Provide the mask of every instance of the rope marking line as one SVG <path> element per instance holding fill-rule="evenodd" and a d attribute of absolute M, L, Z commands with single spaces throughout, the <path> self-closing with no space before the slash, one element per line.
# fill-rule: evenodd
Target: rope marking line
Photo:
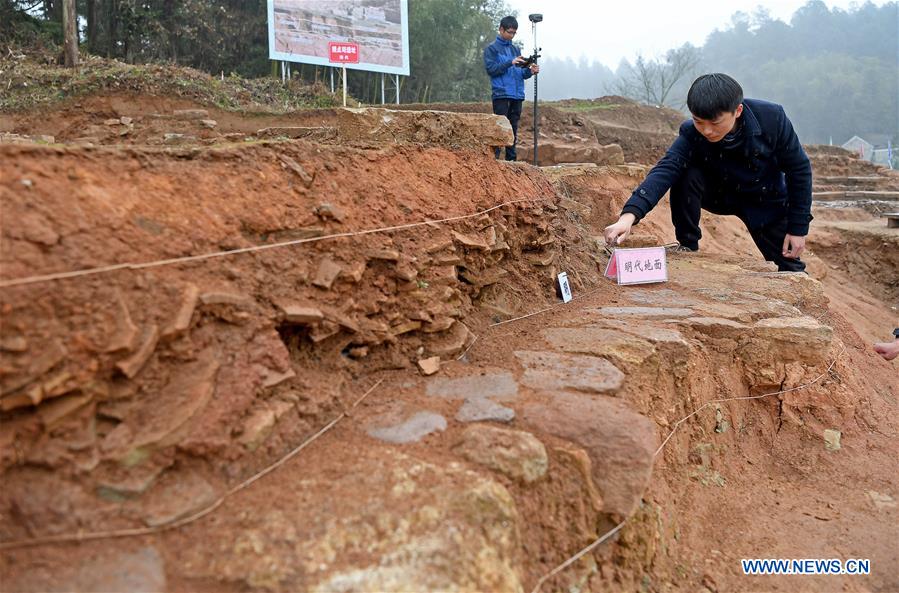
<path fill-rule="evenodd" d="M 315 434 L 279 460 L 229 490 L 209 505 L 190 516 L 153 527 L 86 533 L 64 534 L 29 539 L 0 542 L 0 550 L 16 549 L 41 545 L 90 541 L 135 536 L 150 535 L 179 528 L 195 521 L 215 511 L 230 496 L 244 489 L 285 463 L 312 442 L 328 431 L 341 420 L 346 417 L 373 391 L 382 383 L 384 379 L 380 379 L 351 406 Z M 532 316 L 567 303 L 561 302 L 537 312 L 490 326 L 491 327 Z M 476 335 L 473 341 L 457 360 L 461 360 L 471 349 L 480 338 Z M 591 295 L 600 289 L 596 288 L 575 298 L 571 301 Z"/>
<path fill-rule="evenodd" d="M 307 446 L 330 430 L 353 410 L 382 383 L 384 379 L 380 379 L 348 408 L 317 432 L 277 461 L 235 486 L 229 489 L 217 499 L 204 508 L 187 517 L 175 520 L 153 527 L 139 528 L 88 533 L 73 533 L 19 540 L 0 542 L 0 550 L 18 549 L 40 545 L 79 542 L 135 536 L 149 535 L 179 528 L 195 521 L 211 513 L 224 503 L 226 499 L 247 487 L 284 464 L 296 455 Z"/>
<path fill-rule="evenodd" d="M 804 389 L 816 383 L 829 374 L 834 365 L 844 354 L 846 349 L 845 344 L 840 352 L 831 362 L 827 369 L 811 381 L 799 386 L 775 392 L 753 396 L 742 396 L 712 400 L 703 404 L 691 413 L 677 421 L 669 434 L 653 455 L 654 461 L 680 426 L 684 422 L 708 406 L 717 403 L 731 401 L 760 399 L 799 390 Z M 614 527 L 546 574 L 541 577 L 537 582 L 531 593 L 538 593 L 541 587 L 546 581 L 564 570 L 579 559 L 606 541 L 619 531 L 635 515 L 631 514 Z"/>
<path fill-rule="evenodd" d="M 510 323 L 534 316 L 535 316 L 561 306 L 568 304 L 564 302 L 556 302 L 548 307 L 525 315 L 502 321 L 494 323 L 487 327 L 490 328 Z M 572 302 L 594 294 L 600 290 L 601 286 L 597 286 L 589 291 L 574 297 L 568 302 Z"/>
<path fill-rule="evenodd" d="M 12 287 L 97 274 L 125 269 L 140 269 L 201 260 L 331 239 L 402 230 L 423 226 L 435 227 L 440 224 L 477 217 L 512 204 L 545 200 L 552 196 L 511 200 L 471 214 L 367 230 L 341 233 L 198 255 L 167 259 L 137 264 L 131 263 L 116 264 L 102 267 L 1 281 L 0 288 Z M 77 542 L 154 534 L 178 528 L 191 523 L 213 512 L 230 496 L 244 489 L 285 463 L 343 419 L 350 416 L 351 411 L 382 383 L 381 378 L 351 406 L 315 434 L 279 460 L 229 490 L 209 505 L 190 516 L 153 527 L 85 533 L 64 534 L 20 540 L 0 542 L 0 551 L 41 545 Z M 474 340 L 457 360 L 463 358 L 479 339 L 476 335 Z"/>
<path fill-rule="evenodd" d="M 203 260 L 302 244 L 334 239 L 405 230 L 422 226 L 441 224 L 477 217 L 510 205 L 526 202 L 538 202 L 552 198 L 552 195 L 543 197 L 525 198 L 508 201 L 480 211 L 470 214 L 392 226 L 330 234 L 317 237 L 306 238 L 203 254 L 158 260 L 140 263 L 122 263 L 87 269 L 18 278 L 0 281 L 0 289 L 51 281 L 73 278 L 104 273 L 126 269 L 137 270 Z"/>

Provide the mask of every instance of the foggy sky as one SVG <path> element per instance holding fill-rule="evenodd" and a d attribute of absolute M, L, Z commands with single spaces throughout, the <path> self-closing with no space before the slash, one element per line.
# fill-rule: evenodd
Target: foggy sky
<path fill-rule="evenodd" d="M 656 0 L 615 0 L 611 2 L 591 0 L 505 0 L 519 14 L 519 33 L 516 39 L 524 44 L 526 50 L 533 49 L 532 27 L 526 16 L 531 13 L 542 13 L 545 19 L 537 25 L 537 43 L 543 48 L 542 57 L 578 59 L 584 57 L 591 61 L 598 61 L 615 71 L 622 58 L 632 61 L 639 53 L 648 58 L 659 57 L 667 51 L 688 42 L 701 47 L 710 32 L 728 27 L 734 13 L 741 11 L 751 14 L 760 6 L 766 8 L 772 17 L 788 23 L 792 14 L 809 0 L 694 0 L 667 2 Z M 858 3 L 851 0 L 824 0 L 828 8 L 838 7 L 845 10 Z M 872 0 L 878 7 L 888 0 Z"/>

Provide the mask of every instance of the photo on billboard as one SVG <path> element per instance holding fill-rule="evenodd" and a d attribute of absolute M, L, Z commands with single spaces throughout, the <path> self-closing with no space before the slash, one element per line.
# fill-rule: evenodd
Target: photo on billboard
<path fill-rule="evenodd" d="M 329 43 L 358 43 L 359 63 L 346 64 L 346 68 L 405 75 L 409 75 L 408 16 L 408 0 L 268 0 L 269 55 L 270 59 L 329 66 L 335 65 L 329 58 Z"/>

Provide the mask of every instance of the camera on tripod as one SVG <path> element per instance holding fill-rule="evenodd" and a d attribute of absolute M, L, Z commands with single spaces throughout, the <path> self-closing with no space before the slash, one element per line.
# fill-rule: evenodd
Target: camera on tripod
<path fill-rule="evenodd" d="M 541 57 L 538 52 L 542 50 L 542 48 L 536 48 L 533 54 L 527 57 L 524 62 L 519 66 L 523 68 L 529 68 L 532 64 L 536 64 L 539 57 Z"/>

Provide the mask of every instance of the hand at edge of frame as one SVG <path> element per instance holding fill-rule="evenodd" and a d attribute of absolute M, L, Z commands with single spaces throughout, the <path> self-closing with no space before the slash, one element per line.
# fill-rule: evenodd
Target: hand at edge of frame
<path fill-rule="evenodd" d="M 787 234 L 784 240 L 782 252 L 783 257 L 798 259 L 805 249 L 805 244 L 806 236 L 800 236 Z"/>

